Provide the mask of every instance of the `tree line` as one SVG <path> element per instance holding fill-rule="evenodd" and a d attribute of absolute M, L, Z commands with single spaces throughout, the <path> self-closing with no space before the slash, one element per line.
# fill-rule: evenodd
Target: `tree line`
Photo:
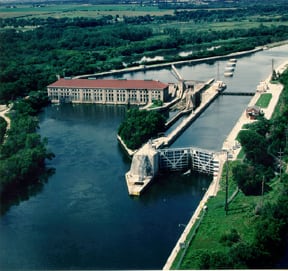
<path fill-rule="evenodd" d="M 9 117 L 11 120 L 11 125 L 8 131 L 6 131 L 7 125 L 4 119 L 0 117 L 0 140 L 1 138 L 0 153 L 0 213 L 5 212 L 10 205 L 19 202 L 23 197 L 27 198 L 29 190 L 36 186 L 41 186 L 45 183 L 47 174 L 52 171 L 46 167 L 45 160 L 53 158 L 53 153 L 47 150 L 47 139 L 42 139 L 37 132 L 38 128 L 38 120 L 37 115 L 42 107 L 47 104 L 47 100 L 37 92 L 31 92 L 29 98 L 16 100 L 11 111 L 10 109 Z"/>

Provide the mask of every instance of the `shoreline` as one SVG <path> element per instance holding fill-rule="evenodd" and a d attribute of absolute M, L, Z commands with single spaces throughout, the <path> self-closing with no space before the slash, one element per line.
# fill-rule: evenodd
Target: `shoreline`
<path fill-rule="evenodd" d="M 162 270 L 170 270 L 179 252 L 183 243 L 185 244 L 185 242 L 195 223 L 199 218 L 202 211 L 205 210 L 205 205 L 210 197 L 216 196 L 219 190 L 219 184 L 223 171 L 223 166 L 225 162 L 226 158 L 226 153 L 223 153 L 220 158 L 220 166 L 218 176 L 214 176 L 212 181 L 208 189 L 199 203 L 197 207 L 184 230 L 177 242 L 174 248 L 168 258 Z M 283 89 L 283 85 L 279 83 L 275 84 L 270 83 L 271 75 L 270 73 L 266 80 L 263 80 L 268 83 L 268 88 L 267 92 L 255 92 L 255 94 L 252 98 L 247 106 L 255 105 L 262 93 L 272 93 L 272 98 L 267 108 L 266 109 L 262 109 L 266 118 L 270 119 L 279 100 L 280 95 Z M 244 124 L 254 122 L 247 118 L 245 110 L 240 116 L 237 122 L 234 126 L 225 140 L 223 144 L 223 149 L 229 150 L 232 149 L 233 158 L 230 160 L 236 160 L 238 154 L 241 148 L 238 148 L 235 152 L 232 147 L 235 146 L 235 141 L 238 134 L 242 128 Z M 288 67 L 288 61 L 286 61 L 279 66 L 274 70 L 280 74 L 282 74 Z M 191 240 L 189 240 L 187 246 L 188 246 Z"/>
<path fill-rule="evenodd" d="M 74 76 L 73 75 L 72 79 L 79 79 L 92 76 L 97 76 L 101 77 L 105 76 L 110 75 L 122 74 L 130 72 L 136 72 L 146 70 L 151 70 L 155 69 L 164 68 L 173 65 L 174 65 L 197 64 L 208 61 L 214 61 L 222 59 L 228 59 L 230 58 L 243 56 L 255 53 L 264 50 L 268 45 L 264 46 L 260 46 L 250 50 L 231 53 L 229 53 L 225 55 L 221 55 L 202 58 L 195 59 L 179 60 L 172 61 L 163 63 L 164 62 L 149 65 L 149 64 L 145 65 L 141 65 L 133 67 L 125 68 L 117 70 L 108 71 L 97 73 Z M 287 40 L 284 44 L 288 43 L 288 41 Z M 276 46 L 278 45 L 273 45 Z"/>

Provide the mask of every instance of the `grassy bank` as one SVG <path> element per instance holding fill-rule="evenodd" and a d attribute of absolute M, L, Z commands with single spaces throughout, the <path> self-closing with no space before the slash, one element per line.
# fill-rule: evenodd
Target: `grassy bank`
<path fill-rule="evenodd" d="M 202 255 L 209 250 L 211 252 L 216 252 L 227 253 L 230 247 L 220 242 L 222 236 L 230 233 L 231 229 L 235 229 L 239 234 L 241 239 L 245 239 L 247 243 L 253 241 L 254 231 L 252 230 L 255 220 L 253 213 L 258 203 L 262 201 L 262 197 L 258 196 L 247 198 L 240 190 L 236 197 L 229 204 L 227 215 L 224 208 L 225 206 L 225 200 L 226 194 L 225 192 L 226 176 L 225 172 L 222 176 L 220 184 L 220 189 L 216 197 L 209 199 L 207 203 L 208 210 L 203 218 L 195 236 L 181 263 L 179 265 L 179 257 L 172 266 L 172 269 L 177 269 L 176 266 L 180 269 L 199 269 L 199 267 Z M 237 186 L 231 176 L 232 175 L 231 170 L 234 164 L 239 162 L 229 162 L 229 173 L 228 198 L 236 191 Z"/>

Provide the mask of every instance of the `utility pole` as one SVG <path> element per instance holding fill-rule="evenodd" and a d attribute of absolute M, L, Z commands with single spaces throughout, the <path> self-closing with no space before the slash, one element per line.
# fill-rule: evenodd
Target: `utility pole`
<path fill-rule="evenodd" d="M 287 143 L 288 131 L 288 127 L 286 127 L 285 130 L 285 140 L 286 138 L 285 143 L 285 148 L 287 148 Z"/>
<path fill-rule="evenodd" d="M 225 197 L 225 213 L 227 216 L 228 212 L 228 173 L 229 169 L 228 164 L 228 151 L 226 151 L 226 177 L 225 192 L 226 190 Z"/>
<path fill-rule="evenodd" d="M 272 81 L 277 79 L 277 77 L 276 73 L 274 69 L 274 59 L 272 59 L 272 74 L 271 79 Z"/>
<path fill-rule="evenodd" d="M 262 201 L 261 204 L 263 208 L 264 200 L 264 187 L 265 181 L 265 177 L 263 174 L 262 185 L 262 189 L 261 193 L 262 197 Z"/>

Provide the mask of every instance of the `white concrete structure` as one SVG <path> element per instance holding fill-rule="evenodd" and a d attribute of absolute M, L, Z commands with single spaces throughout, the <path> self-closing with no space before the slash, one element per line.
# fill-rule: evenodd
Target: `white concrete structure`
<path fill-rule="evenodd" d="M 152 146 L 151 142 L 148 142 L 134 154 L 131 165 L 130 169 L 125 176 L 129 194 L 135 196 L 139 196 L 149 184 L 158 172 L 159 168 L 159 160 L 158 162 L 159 156 L 157 150 Z"/>
<path fill-rule="evenodd" d="M 154 102 L 152 100 L 160 100 L 164 102 L 168 100 L 169 96 L 168 90 L 170 85 L 158 81 L 150 80 L 131 80 L 93 79 L 80 79 L 62 78 L 47 86 L 48 97 L 50 98 L 52 103 L 68 102 L 77 103 L 87 103 L 110 104 L 134 104 L 141 105 Z"/>

